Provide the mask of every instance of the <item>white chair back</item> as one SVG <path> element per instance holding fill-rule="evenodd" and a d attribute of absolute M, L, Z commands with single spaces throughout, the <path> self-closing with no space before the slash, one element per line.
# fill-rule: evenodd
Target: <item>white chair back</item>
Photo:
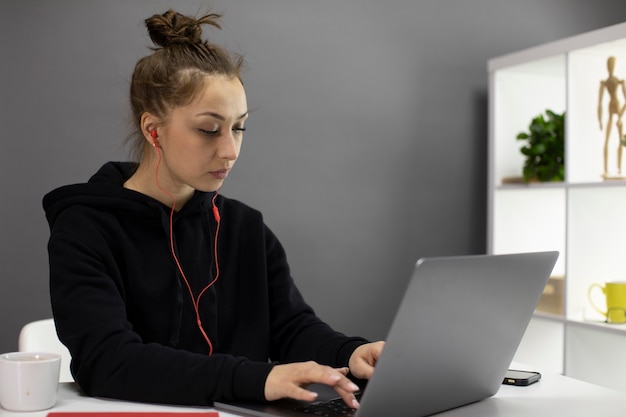
<path fill-rule="evenodd" d="M 18 342 L 18 351 L 36 351 L 57 353 L 61 355 L 61 368 L 59 382 L 73 382 L 74 380 L 70 371 L 70 366 L 71 356 L 69 351 L 60 341 L 57 335 L 54 320 L 50 318 L 27 323 L 20 331 Z"/>

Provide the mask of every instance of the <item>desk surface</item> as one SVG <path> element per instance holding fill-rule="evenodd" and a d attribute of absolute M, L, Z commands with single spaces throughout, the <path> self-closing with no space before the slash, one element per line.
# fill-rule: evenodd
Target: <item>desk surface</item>
<path fill-rule="evenodd" d="M 437 415 L 443 417 L 525 417 L 529 416 L 544 417 L 566 416 L 571 417 L 612 416 L 626 416 L 626 394 L 558 375 L 550 374 L 543 376 L 541 381 L 528 387 L 502 386 L 496 395 L 486 400 L 442 413 Z M 15 412 L 0 409 L 0 417 L 45 417 L 49 411 L 78 412 L 100 411 L 119 412 L 204 412 L 213 410 L 205 407 L 188 407 L 156 405 L 87 397 L 80 394 L 74 383 L 61 383 L 59 389 L 59 397 L 56 406 L 49 410 L 31 413 Z M 220 411 L 220 417 L 234 417 L 235 415 Z"/>

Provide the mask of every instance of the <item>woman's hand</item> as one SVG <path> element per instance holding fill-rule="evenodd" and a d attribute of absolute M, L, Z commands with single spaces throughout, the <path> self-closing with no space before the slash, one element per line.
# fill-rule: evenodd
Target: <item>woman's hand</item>
<path fill-rule="evenodd" d="M 349 367 L 350 371 L 356 378 L 365 379 L 370 379 L 374 371 L 374 368 L 380 356 L 385 345 L 385 341 L 377 341 L 379 342 L 370 343 L 359 346 L 352 354 L 349 360 Z"/>
<path fill-rule="evenodd" d="M 319 383 L 333 387 L 337 393 L 341 396 L 347 405 L 353 408 L 358 408 L 358 402 L 354 395 L 360 388 L 347 377 L 349 368 L 341 368 L 337 369 L 311 361 L 305 362 L 277 365 L 273 367 L 268 376 L 265 385 L 265 398 L 269 401 L 277 400 L 283 398 L 289 398 L 306 401 L 312 401 L 316 400 L 318 394 L 306 389 L 310 384 Z"/>
<path fill-rule="evenodd" d="M 288 398 L 305 401 L 316 401 L 318 394 L 306 389 L 310 384 L 317 383 L 323 384 L 333 387 L 347 405 L 353 408 L 358 408 L 359 404 L 354 395 L 360 388 L 347 377 L 348 372 L 360 379 L 369 379 L 373 373 L 377 362 L 386 342 L 380 341 L 363 345 L 354 350 L 349 360 L 349 368 L 335 368 L 324 366 L 312 361 L 279 365 L 274 366 L 268 375 L 265 385 L 265 398 L 269 401 Z"/>

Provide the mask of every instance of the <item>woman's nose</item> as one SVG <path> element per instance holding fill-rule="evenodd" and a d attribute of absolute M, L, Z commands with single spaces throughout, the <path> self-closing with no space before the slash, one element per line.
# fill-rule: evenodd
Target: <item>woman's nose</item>
<path fill-rule="evenodd" d="M 221 137 L 218 146 L 218 156 L 223 159 L 230 160 L 236 160 L 238 156 L 239 148 L 238 141 L 233 132 L 230 131 Z"/>

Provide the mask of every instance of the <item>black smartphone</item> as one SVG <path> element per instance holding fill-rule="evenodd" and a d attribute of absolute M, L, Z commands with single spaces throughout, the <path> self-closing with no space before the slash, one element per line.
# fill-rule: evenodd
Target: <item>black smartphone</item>
<path fill-rule="evenodd" d="M 530 371 L 514 370 L 507 370 L 507 371 L 503 380 L 503 384 L 521 386 L 527 386 L 532 384 L 540 380 L 541 376 L 539 372 Z"/>

